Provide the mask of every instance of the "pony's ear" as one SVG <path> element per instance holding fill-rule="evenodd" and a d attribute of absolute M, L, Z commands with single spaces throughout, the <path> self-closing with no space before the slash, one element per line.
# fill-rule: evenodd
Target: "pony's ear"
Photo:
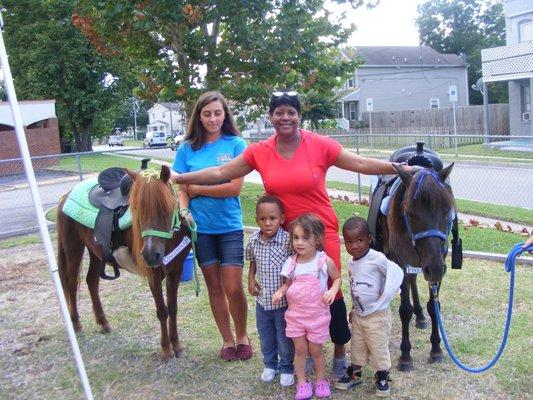
<path fill-rule="evenodd" d="M 438 172 L 440 178 L 442 182 L 445 182 L 449 176 L 453 168 L 454 164 L 454 162 L 447 167 Z"/>
<path fill-rule="evenodd" d="M 133 182 L 137 178 L 139 174 L 136 172 L 132 171 L 127 168 L 125 168 L 126 174 L 129 175 Z"/>
<path fill-rule="evenodd" d="M 160 175 L 160 180 L 164 182 L 166 184 L 169 179 L 171 174 L 170 169 L 167 165 L 162 165 Z"/>
<path fill-rule="evenodd" d="M 409 187 L 413 177 L 412 175 L 403 169 L 403 167 L 393 162 L 393 166 L 402 180 L 406 187 Z"/>

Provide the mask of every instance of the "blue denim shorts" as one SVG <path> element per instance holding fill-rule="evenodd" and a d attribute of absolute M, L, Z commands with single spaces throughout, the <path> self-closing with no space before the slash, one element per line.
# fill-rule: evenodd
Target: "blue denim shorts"
<path fill-rule="evenodd" d="M 196 256 L 198 264 L 201 268 L 218 263 L 221 267 L 228 266 L 238 266 L 243 267 L 244 263 L 244 234 L 242 230 L 218 234 L 206 234 L 198 233 L 196 243 Z"/>

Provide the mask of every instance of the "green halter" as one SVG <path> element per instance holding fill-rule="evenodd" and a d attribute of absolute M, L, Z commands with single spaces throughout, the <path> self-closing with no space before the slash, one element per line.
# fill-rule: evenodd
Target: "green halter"
<path fill-rule="evenodd" d="M 177 198 L 175 187 L 173 184 L 169 184 L 174 198 L 177 200 L 173 210 L 171 230 L 167 231 L 151 229 L 141 231 L 141 237 L 153 236 L 165 239 L 171 239 L 175 232 L 179 231 L 181 223 L 180 218 L 182 211 L 190 212 L 187 208 L 181 209 L 179 207 L 179 201 Z M 197 238 L 197 226 L 194 220 L 191 223 L 188 218 L 184 218 L 188 229 L 191 235 L 191 242 L 194 258 L 196 258 L 195 242 Z M 151 178 L 160 179 L 160 171 L 150 170 L 142 170 L 139 174 L 149 182 Z M 196 294 L 198 297 L 199 289 L 199 281 L 196 268 L 194 268 L 195 288 Z"/>

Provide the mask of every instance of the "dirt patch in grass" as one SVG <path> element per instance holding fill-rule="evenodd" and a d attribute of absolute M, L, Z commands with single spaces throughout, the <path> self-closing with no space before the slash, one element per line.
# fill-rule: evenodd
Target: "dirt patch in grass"
<path fill-rule="evenodd" d="M 125 275 L 115 282 L 101 282 L 101 294 L 104 308 L 114 330 L 106 335 L 100 334 L 93 320 L 88 292 L 83 274 L 79 288 L 79 310 L 84 330 L 77 336 L 95 399 L 288 399 L 294 397 L 294 388 L 282 389 L 278 383 L 264 384 L 258 378 L 262 368 L 255 319 L 253 299 L 249 298 L 249 329 L 255 355 L 249 362 L 226 363 L 217 358 L 221 342 L 211 315 L 204 285 L 199 298 L 195 297 L 193 283 L 183 284 L 180 289 L 179 310 L 180 336 L 188 350 L 182 358 L 163 363 L 158 356 L 159 326 L 147 284 L 137 276 Z M 39 244 L 0 249 L 0 398 L 29 399 L 84 399 L 77 375 L 43 246 Z M 515 311 L 509 344 L 499 364 L 487 373 L 474 376 L 458 369 L 448 358 L 444 364 L 432 365 L 427 364 L 429 348 L 429 331 L 411 330 L 415 371 L 403 374 L 395 370 L 401 338 L 397 298 L 393 304 L 393 336 L 391 347 L 393 362 L 391 399 L 519 399 L 532 397 L 531 375 L 533 368 L 531 349 L 532 313 L 531 306 L 533 275 L 527 267 L 518 267 L 516 296 L 519 306 Z M 477 366 L 484 364 L 498 347 L 503 326 L 508 278 L 500 264 L 467 260 L 462 271 L 449 270 L 442 293 L 443 315 L 447 330 L 459 357 Z M 334 391 L 334 399 L 373 398 L 372 371 L 365 369 L 363 385 L 348 392 Z M 478 293 L 481 276 L 487 299 L 473 301 L 469 293 Z M 331 362 L 332 347 L 328 344 L 326 348 L 328 366 Z"/>

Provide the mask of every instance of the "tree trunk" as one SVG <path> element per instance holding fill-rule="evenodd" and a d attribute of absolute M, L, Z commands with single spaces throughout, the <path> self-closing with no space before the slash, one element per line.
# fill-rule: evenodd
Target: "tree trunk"
<path fill-rule="evenodd" d="M 83 151 L 82 148 L 82 144 L 77 125 L 76 124 L 72 119 L 69 120 L 70 124 L 75 143 L 75 148 L 76 152 L 80 152 Z"/>
<path fill-rule="evenodd" d="M 82 145 L 84 150 L 82 151 L 93 151 L 92 144 L 92 121 L 90 121 L 86 120 L 82 122 Z"/>

